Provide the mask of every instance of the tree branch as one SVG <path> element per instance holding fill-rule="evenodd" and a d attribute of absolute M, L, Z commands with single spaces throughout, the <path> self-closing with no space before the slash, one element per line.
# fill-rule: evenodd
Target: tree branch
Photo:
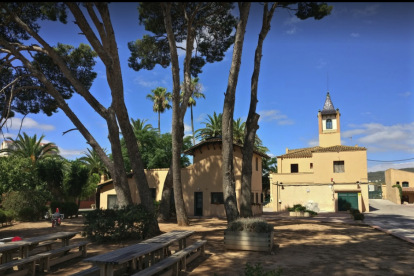
<path fill-rule="evenodd" d="M 71 131 L 78 130 L 78 128 L 74 128 L 70 129 L 66 131 L 63 132 L 62 136 Z"/>

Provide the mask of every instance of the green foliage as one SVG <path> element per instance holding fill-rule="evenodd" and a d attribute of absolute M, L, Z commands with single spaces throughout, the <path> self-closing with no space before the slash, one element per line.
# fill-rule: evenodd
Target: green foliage
<path fill-rule="evenodd" d="M 359 220 L 363 221 L 365 218 L 364 214 L 360 213 L 357 213 L 353 215 L 354 220 Z"/>
<path fill-rule="evenodd" d="M 69 162 L 70 166 L 69 170 L 65 176 L 64 189 L 66 196 L 74 201 L 82 196 L 83 191 L 87 187 L 89 176 L 90 171 L 87 165 L 79 160 Z"/>
<path fill-rule="evenodd" d="M 175 41 L 179 43 L 189 39 L 187 34 L 188 22 L 185 18 L 185 13 L 191 16 L 197 10 L 192 26 L 194 31 L 195 39 L 196 44 L 194 54 L 191 58 L 190 65 L 190 69 L 191 75 L 195 77 L 202 72 L 202 68 L 207 62 L 212 63 L 217 61 L 221 61 L 224 57 L 225 53 L 234 42 L 234 34 L 232 34 L 237 22 L 231 11 L 234 7 L 233 3 L 227 2 L 218 3 L 214 2 L 206 3 L 184 2 L 182 3 L 172 3 L 171 10 L 172 28 L 174 32 Z M 138 71 L 142 69 L 151 70 L 158 64 L 165 68 L 169 66 L 171 62 L 170 50 L 164 25 L 164 17 L 159 3 L 151 2 L 140 2 L 138 7 L 140 24 L 145 25 L 145 29 L 154 35 L 144 35 L 143 38 L 128 43 L 128 47 L 131 52 L 131 56 L 128 60 L 128 64 L 133 70 Z"/>
<path fill-rule="evenodd" d="M 269 176 L 270 172 L 275 173 L 277 173 L 277 159 L 278 158 L 274 157 L 269 159 L 263 158 L 262 159 L 262 190 L 265 192 L 269 190 L 270 190 L 270 181 Z"/>
<path fill-rule="evenodd" d="M 139 145 L 141 156 L 145 169 L 164 168 L 169 168 L 172 160 L 172 135 L 169 133 L 159 135 L 153 131 L 142 130 L 140 131 L 135 131 L 135 135 L 137 139 Z M 129 157 L 126 146 L 124 138 L 121 138 L 121 143 L 124 162 L 126 172 L 131 172 L 131 167 Z M 182 151 L 184 151 L 192 146 L 191 139 L 192 137 L 188 136 L 183 138 L 183 146 Z M 181 160 L 181 167 L 186 167 L 190 165 L 190 161 L 187 155 L 182 155 Z"/>
<path fill-rule="evenodd" d="M 1 209 L 0 210 L 0 222 L 3 226 L 4 223 L 10 223 L 14 220 L 16 216 L 14 212 L 10 211 L 5 211 Z"/>
<path fill-rule="evenodd" d="M 15 192 L 10 192 L 3 194 L 2 199 L 2 205 L 5 210 L 14 214 L 17 214 L 20 219 L 21 214 L 32 214 L 32 216 L 28 217 L 25 216 L 24 219 L 31 220 L 36 220 L 42 217 L 46 211 L 45 206 L 46 202 L 50 199 L 50 195 L 48 192 L 36 190 L 27 190 L 23 191 Z M 29 212 L 28 208 L 33 210 Z"/>
<path fill-rule="evenodd" d="M 100 175 L 104 175 L 109 176 L 109 171 L 106 166 L 98 155 L 96 151 L 93 149 L 92 150 L 88 148 L 87 147 L 87 152 L 85 152 L 85 156 L 80 158 L 79 160 L 84 162 L 88 165 L 90 172 L 91 175 L 95 173 L 99 174 Z M 106 149 L 104 149 L 105 154 L 106 153 Z"/>
<path fill-rule="evenodd" d="M 130 205 L 121 207 L 116 210 L 112 209 L 108 209 L 104 210 L 102 209 L 89 212 L 85 215 L 84 230 L 81 234 L 89 239 L 89 240 L 98 242 L 117 241 L 128 239 L 143 239 L 149 235 L 149 224 L 153 221 L 153 217 L 149 214 L 143 206 L 139 204 L 140 205 Z"/>
<path fill-rule="evenodd" d="M 153 128 L 151 124 L 147 124 L 145 123 L 149 120 L 147 119 L 140 119 L 134 120 L 132 117 L 131 120 L 131 124 L 134 132 L 135 131 L 140 131 L 145 130 L 149 131 L 153 130 Z"/>
<path fill-rule="evenodd" d="M 18 218 L 22 221 L 33 221 L 38 219 L 39 217 L 38 215 L 37 217 L 37 212 L 34 208 L 30 207 L 23 207 L 18 213 Z"/>
<path fill-rule="evenodd" d="M 10 156 L 6 158 L 0 158 L 0 194 L 6 193 L 12 191 L 29 190 L 35 188 L 37 183 L 37 173 L 30 158 L 23 158 L 16 156 Z"/>
<path fill-rule="evenodd" d="M 227 230 L 232 231 L 242 231 L 258 233 L 265 233 L 272 232 L 274 228 L 271 224 L 269 224 L 266 220 L 259 218 L 241 218 L 229 223 L 227 229 Z"/>
<path fill-rule="evenodd" d="M 277 267 L 279 268 L 276 270 L 268 271 L 264 271 L 263 266 L 262 268 L 261 263 L 258 263 L 254 266 L 253 266 L 248 263 L 246 263 L 245 270 L 245 276 L 281 276 L 283 271 L 281 267 Z"/>
<path fill-rule="evenodd" d="M 311 216 L 315 216 L 319 214 L 318 213 L 314 211 L 306 209 L 305 212 L 308 212 Z"/>
<path fill-rule="evenodd" d="M 167 92 L 167 89 L 163 87 L 157 87 L 156 89 L 150 90 L 152 94 L 148 94 L 146 97 L 153 102 L 153 111 L 156 112 L 163 113 L 167 110 L 173 108 L 170 104 L 171 100 L 172 100 L 172 96 L 171 92 Z"/>
<path fill-rule="evenodd" d="M 73 216 L 77 215 L 78 211 L 78 207 L 77 203 L 73 202 L 68 202 L 53 201 L 50 205 L 51 213 L 53 214 L 54 212 L 55 214 L 56 208 L 59 208 L 59 213 L 65 215 L 65 218 L 70 218 Z"/>
<path fill-rule="evenodd" d="M 360 211 L 357 209 L 351 208 L 349 212 L 350 212 L 351 216 L 355 216 L 356 214 L 360 214 Z"/>
<path fill-rule="evenodd" d="M 394 187 L 398 188 L 399 192 L 400 199 L 402 200 L 402 189 L 401 185 L 397 184 L 392 186 L 394 189 Z"/>
<path fill-rule="evenodd" d="M 196 100 L 194 99 L 204 98 L 205 100 L 205 95 L 201 92 L 202 88 L 201 82 L 200 84 L 199 82 L 199 78 L 191 78 L 190 86 L 189 88 L 192 92 L 191 91 L 191 95 L 188 101 L 188 107 L 196 106 Z M 182 82 L 181 85 L 180 102 L 182 103 L 184 92 L 184 82 Z"/>
<path fill-rule="evenodd" d="M 51 194 L 54 200 L 62 199 L 64 196 L 63 184 L 64 180 L 64 160 L 60 158 L 48 158 L 38 162 L 37 167 L 37 171 L 39 179 L 46 184 L 47 189 Z"/>

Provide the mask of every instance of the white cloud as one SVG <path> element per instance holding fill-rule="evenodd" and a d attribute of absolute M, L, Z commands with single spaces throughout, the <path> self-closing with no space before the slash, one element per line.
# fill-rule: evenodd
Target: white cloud
<path fill-rule="evenodd" d="M 367 6 L 363 9 L 354 9 L 352 10 L 352 14 L 356 17 L 362 17 L 375 15 L 378 12 L 379 4 L 375 4 L 373 5 L 369 5 Z"/>
<path fill-rule="evenodd" d="M 320 58 L 317 62 L 316 67 L 314 68 L 319 69 L 321 69 L 327 65 L 329 63 L 324 60 L 325 59 Z"/>
<path fill-rule="evenodd" d="M 184 137 L 191 136 L 192 136 L 192 128 L 190 124 L 184 123 Z"/>
<path fill-rule="evenodd" d="M 266 122 L 272 121 L 276 121 L 278 125 L 290 125 L 294 124 L 294 121 L 290 119 L 288 119 L 287 115 L 283 114 L 280 110 L 264 110 L 258 112 L 260 116 L 259 121 Z"/>
<path fill-rule="evenodd" d="M 400 96 L 404 97 L 408 97 L 413 93 L 406 91 L 408 92 L 397 94 Z"/>
<path fill-rule="evenodd" d="M 206 113 L 203 113 L 199 114 L 199 115 L 195 120 L 196 122 L 200 122 L 205 120 L 207 116 L 207 114 Z"/>
<path fill-rule="evenodd" d="M 33 118 L 26 117 L 23 121 L 22 128 L 22 132 L 26 129 L 37 129 L 45 131 L 50 131 L 55 129 L 55 126 L 46 124 L 41 124 L 32 119 Z M 7 128 L 14 130 L 19 130 L 22 122 L 22 118 L 18 118 L 14 117 L 16 118 L 10 118 L 7 124 Z"/>
<path fill-rule="evenodd" d="M 267 153 L 268 156 L 272 158 L 275 157 L 277 156 L 271 153 Z"/>
<path fill-rule="evenodd" d="M 353 137 L 353 141 L 355 141 L 361 146 L 367 147 L 368 151 L 375 152 L 399 151 L 407 153 L 414 153 L 414 122 L 407 124 L 398 124 L 387 126 L 377 123 L 372 123 L 360 125 L 361 126 L 351 125 L 354 129 L 344 131 L 341 136 L 345 138 Z"/>
<path fill-rule="evenodd" d="M 308 141 L 308 146 L 311 147 L 319 146 L 319 139 L 317 138 L 315 138 Z"/>
<path fill-rule="evenodd" d="M 414 162 L 407 162 L 403 163 L 384 163 L 373 165 L 368 167 L 368 172 L 384 171 L 391 168 L 396 169 L 409 168 L 413 168 L 414 166 Z"/>
<path fill-rule="evenodd" d="M 360 34 L 358 33 L 351 33 L 350 36 L 354 38 L 356 38 L 360 37 Z"/>
<path fill-rule="evenodd" d="M 145 79 L 145 78 L 141 76 L 136 76 L 138 77 L 134 78 L 133 82 L 142 86 L 154 89 L 157 87 L 161 86 L 165 85 L 164 86 L 168 83 L 164 80 L 153 80 Z"/>
<path fill-rule="evenodd" d="M 296 32 L 300 29 L 298 27 L 294 26 L 293 26 L 288 30 L 286 32 L 287 34 L 292 35 L 296 33 L 298 33 Z"/>
<path fill-rule="evenodd" d="M 284 23 L 282 24 L 287 25 L 289 25 L 287 26 L 293 25 L 300 22 L 302 20 L 300 19 L 295 16 L 291 16 L 291 17 L 285 19 Z"/>
<path fill-rule="evenodd" d="M 86 152 L 86 148 L 84 149 L 78 150 L 80 149 L 64 149 L 60 147 L 58 147 L 58 148 L 60 152 L 59 154 L 64 157 L 67 158 L 72 158 L 78 156 L 84 155 L 85 150 Z"/>

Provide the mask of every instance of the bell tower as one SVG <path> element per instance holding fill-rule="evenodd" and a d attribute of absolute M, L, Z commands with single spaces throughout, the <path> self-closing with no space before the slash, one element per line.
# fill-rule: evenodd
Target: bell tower
<path fill-rule="evenodd" d="M 332 146 L 341 145 L 340 128 L 340 116 L 339 109 L 335 109 L 331 100 L 330 94 L 328 90 L 326 97 L 325 103 L 323 109 L 318 112 L 319 138 L 319 147 L 328 147 Z"/>

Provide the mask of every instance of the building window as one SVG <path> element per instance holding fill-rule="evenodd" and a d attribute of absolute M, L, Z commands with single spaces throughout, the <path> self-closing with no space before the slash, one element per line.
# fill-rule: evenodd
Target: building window
<path fill-rule="evenodd" d="M 263 193 L 261 193 L 261 203 L 265 202 L 263 200 Z"/>
<path fill-rule="evenodd" d="M 256 203 L 259 203 L 258 197 L 258 193 L 256 193 Z"/>
<path fill-rule="evenodd" d="M 151 196 L 154 201 L 156 198 L 156 188 L 150 188 Z"/>
<path fill-rule="evenodd" d="M 332 129 L 332 120 L 331 119 L 327 119 L 326 122 L 326 129 Z"/>
<path fill-rule="evenodd" d="M 254 203 L 254 193 L 251 193 L 251 203 Z"/>
<path fill-rule="evenodd" d="M 310 163 L 310 169 L 313 169 L 313 163 Z"/>
<path fill-rule="evenodd" d="M 344 161 L 334 161 L 333 164 L 334 173 L 344 173 Z"/>
<path fill-rule="evenodd" d="M 409 187 L 409 182 L 402 182 L 402 187 Z"/>
<path fill-rule="evenodd" d="M 224 204 L 224 200 L 223 193 L 221 192 L 212 192 L 211 195 L 211 203 L 214 204 Z"/>
<path fill-rule="evenodd" d="M 258 171 L 258 157 L 256 157 L 256 171 Z"/>
<path fill-rule="evenodd" d="M 107 198 L 108 199 L 107 204 L 107 209 L 114 209 L 118 207 L 117 196 L 115 195 L 108 195 Z"/>
<path fill-rule="evenodd" d="M 291 164 L 291 173 L 298 173 L 298 164 Z"/>

